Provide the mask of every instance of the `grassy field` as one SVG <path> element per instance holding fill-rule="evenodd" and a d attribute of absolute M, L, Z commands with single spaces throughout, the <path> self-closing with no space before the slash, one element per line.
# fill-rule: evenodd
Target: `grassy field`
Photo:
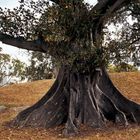
<path fill-rule="evenodd" d="M 69 139 L 80 140 L 140 140 L 140 127 L 138 126 L 128 126 L 127 128 L 121 127 L 112 126 L 107 128 L 104 130 L 94 130 L 90 128 L 82 128 L 81 132 L 78 137 L 64 138 L 62 137 L 61 133 L 62 127 L 45 130 L 47 129 L 22 128 L 18 129 L 10 128 L 7 127 L 3 124 L 15 117 L 18 111 L 14 108 L 17 108 L 23 106 L 29 106 L 33 104 L 42 97 L 51 86 L 53 84 L 54 80 L 41 80 L 43 81 L 39 81 L 28 83 L 11 85 L 6 87 L 0 88 L 0 105 L 4 105 L 8 108 L 0 113 L 0 140 L 54 140 L 61 139 L 65 140 Z M 126 96 L 130 99 L 139 103 L 140 103 L 140 72 L 133 72 L 131 73 L 114 73 L 110 74 L 111 77 L 114 83 L 119 90 Z"/>

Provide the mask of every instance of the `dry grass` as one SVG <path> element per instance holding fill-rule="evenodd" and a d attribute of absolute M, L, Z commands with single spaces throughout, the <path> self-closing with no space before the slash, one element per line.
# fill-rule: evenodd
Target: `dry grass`
<path fill-rule="evenodd" d="M 28 83 L 16 84 L 15 84 L 1 88 L 0 89 L 0 104 L 2 104 L 8 106 L 18 106 L 27 105 L 31 105 L 41 98 L 48 90 L 51 86 L 54 81 L 55 80 L 40 80 L 38 81 Z"/>
<path fill-rule="evenodd" d="M 127 97 L 132 100 L 137 102 L 140 103 L 140 72 L 124 72 L 120 73 L 114 73 L 110 74 L 110 76 L 114 84 L 119 90 L 120 91 Z"/>
<path fill-rule="evenodd" d="M 38 129 L 28 128 L 18 129 L 8 128 L 2 125 L 7 121 L 8 121 L 12 118 L 18 113 L 14 111 L 11 108 L 15 106 L 30 105 L 34 103 L 43 96 L 50 87 L 54 81 L 55 80 L 42 80 L 44 81 L 39 81 L 28 83 L 15 85 L 11 85 L 3 88 L 0 88 L 0 104 L 3 104 L 9 107 L 8 109 L 0 113 L 0 140 L 54 140 L 61 139 L 65 140 L 69 139 L 80 140 L 139 140 L 140 138 L 140 127 L 136 126 L 130 126 L 126 128 L 122 127 L 116 127 L 118 128 L 112 126 L 107 128 L 106 131 L 102 130 L 96 130 L 96 131 L 90 128 L 82 128 L 80 136 L 68 138 L 64 138 L 61 136 L 61 132 L 62 128 L 56 128 L 47 130 L 43 129 Z M 114 73 L 110 74 L 111 77 L 114 83 L 119 90 L 126 96 L 132 100 L 136 101 L 140 103 L 140 72 L 133 72 L 131 73 Z"/>

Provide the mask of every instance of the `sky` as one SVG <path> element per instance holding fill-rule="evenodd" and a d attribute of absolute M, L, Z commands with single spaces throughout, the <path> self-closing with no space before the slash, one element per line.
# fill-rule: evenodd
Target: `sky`
<path fill-rule="evenodd" d="M 16 7 L 18 4 L 18 0 L 0 0 L 0 7 L 4 7 L 11 8 Z"/>
<path fill-rule="evenodd" d="M 11 55 L 11 57 L 20 59 L 22 61 L 26 63 L 28 62 L 29 56 L 26 52 L 28 52 L 22 49 L 17 48 L 9 45 L 3 44 L 4 43 L 0 42 L 0 47 L 2 47 L 3 53 L 9 53 L 7 54 Z M 20 0 L 0 0 L 0 7 L 5 8 L 5 7 L 8 8 L 12 9 L 13 8 L 17 7 L 19 5 L 18 1 Z M 97 2 L 97 0 L 85 0 L 85 2 L 89 3 L 91 5 L 95 5 Z"/>

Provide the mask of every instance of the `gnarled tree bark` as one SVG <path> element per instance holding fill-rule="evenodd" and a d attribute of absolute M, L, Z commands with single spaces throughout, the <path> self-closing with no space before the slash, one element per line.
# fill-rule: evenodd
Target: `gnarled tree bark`
<path fill-rule="evenodd" d="M 61 125 L 65 125 L 65 128 L 63 132 L 66 135 L 78 133 L 78 129 L 81 124 L 86 124 L 84 125 L 90 126 L 94 128 L 99 128 L 104 127 L 109 120 L 115 123 L 123 124 L 124 126 L 130 123 L 140 123 L 140 105 L 133 102 L 125 98 L 115 87 L 111 81 L 105 69 L 104 68 L 92 69 L 88 72 L 83 72 L 72 70 L 65 66 L 63 66 L 60 71 L 56 80 L 53 86 L 43 98 L 35 104 L 27 109 L 19 113 L 19 114 L 11 123 L 12 126 L 23 127 L 25 126 L 49 128 Z"/>

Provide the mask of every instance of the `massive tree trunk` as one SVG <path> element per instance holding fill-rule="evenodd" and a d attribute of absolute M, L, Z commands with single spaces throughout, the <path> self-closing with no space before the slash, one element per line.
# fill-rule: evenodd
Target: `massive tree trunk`
<path fill-rule="evenodd" d="M 130 123 L 140 123 L 140 105 L 133 102 L 125 98 L 115 87 L 111 81 L 105 69 L 101 67 L 102 68 L 91 69 L 88 71 L 83 72 L 79 70 L 72 69 L 70 70 L 68 66 L 63 66 L 60 70 L 57 78 L 55 82 L 51 88 L 42 99 L 32 106 L 25 110 L 19 113 L 18 115 L 11 123 L 12 126 L 22 127 L 26 126 L 37 127 L 41 127 L 48 128 L 58 126 L 64 124 L 65 128 L 63 132 L 65 135 L 70 134 L 74 134 L 78 132 L 78 127 L 82 124 L 96 128 L 104 127 L 109 121 L 120 124 L 127 125 Z"/>

